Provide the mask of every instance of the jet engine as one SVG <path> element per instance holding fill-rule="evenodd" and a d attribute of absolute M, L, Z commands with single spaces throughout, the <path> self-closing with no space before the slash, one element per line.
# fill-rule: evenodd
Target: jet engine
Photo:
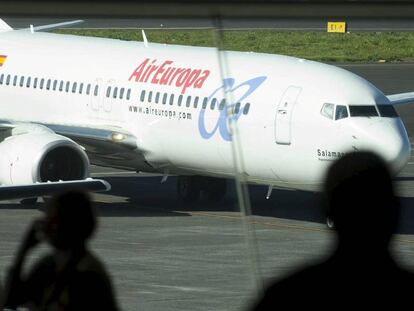
<path fill-rule="evenodd" d="M 82 147 L 70 139 L 66 137 L 48 131 L 42 132 L 29 133 L 10 136 L 0 143 L 0 184 L 10 185 L 29 184 L 39 182 L 56 181 L 81 180 L 89 177 L 89 160 Z"/>

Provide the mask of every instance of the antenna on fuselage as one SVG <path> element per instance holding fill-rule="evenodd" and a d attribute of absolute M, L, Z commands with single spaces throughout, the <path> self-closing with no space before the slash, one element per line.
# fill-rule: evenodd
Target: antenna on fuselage
<path fill-rule="evenodd" d="M 142 28 L 142 34 L 143 40 L 145 47 L 148 47 L 148 41 L 144 30 Z"/>

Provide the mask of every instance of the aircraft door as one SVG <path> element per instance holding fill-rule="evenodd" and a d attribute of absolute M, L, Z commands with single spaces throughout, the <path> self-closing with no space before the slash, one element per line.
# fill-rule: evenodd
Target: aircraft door
<path fill-rule="evenodd" d="M 97 85 L 99 88 L 102 84 L 102 79 L 97 79 L 95 83 L 96 84 L 92 84 L 90 90 L 89 89 L 90 94 L 90 98 L 91 110 L 96 113 L 99 111 L 99 104 L 100 100 L 98 92 L 97 92 L 98 90 Z"/>
<path fill-rule="evenodd" d="M 104 88 L 102 98 L 103 104 L 103 108 L 105 113 L 111 113 L 112 109 L 113 100 L 115 89 L 118 89 L 114 87 L 114 80 L 108 80 Z"/>
<path fill-rule="evenodd" d="M 291 86 L 285 91 L 279 103 L 276 111 L 275 128 L 275 140 L 277 144 L 287 145 L 291 145 L 291 128 L 292 116 L 295 104 L 299 95 L 301 91 L 301 87 Z"/>

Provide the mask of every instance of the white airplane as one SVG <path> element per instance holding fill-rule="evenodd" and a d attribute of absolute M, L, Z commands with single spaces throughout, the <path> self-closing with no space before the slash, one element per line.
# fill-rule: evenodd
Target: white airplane
<path fill-rule="evenodd" d="M 234 178 L 232 138 L 229 122 L 237 122 L 246 181 L 269 186 L 309 190 L 319 190 L 328 166 L 344 154 L 358 150 L 374 150 L 387 161 L 395 174 L 405 166 L 410 154 L 410 145 L 405 128 L 393 105 L 414 102 L 414 92 L 386 96 L 372 84 L 357 75 L 331 65 L 280 55 L 225 51 L 220 54 L 226 62 L 226 73 L 221 69 L 217 49 L 212 48 L 125 41 L 38 32 L 56 25 L 15 31 L 2 20 L 0 30 L 0 181 L 5 193 L 25 185 L 27 197 L 32 189 L 39 196 L 56 184 L 64 187 L 66 181 L 78 181 L 80 186 L 89 175 L 89 164 L 93 164 L 136 171 L 178 175 L 178 194 L 185 201 L 197 200 L 202 190 L 212 199 L 220 199 L 226 192 L 224 178 Z M 40 192 L 33 189 L 43 186 Z"/>

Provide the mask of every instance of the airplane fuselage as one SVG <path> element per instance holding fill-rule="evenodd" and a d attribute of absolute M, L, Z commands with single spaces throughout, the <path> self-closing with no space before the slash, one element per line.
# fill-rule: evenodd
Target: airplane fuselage
<path fill-rule="evenodd" d="M 74 126 L 122 128 L 137 138 L 136 154 L 143 155 L 144 161 L 129 161 L 91 154 L 91 163 L 143 171 L 154 171 L 173 174 L 224 177 L 234 176 L 232 137 L 229 122 L 236 122 L 241 144 L 244 172 L 248 182 L 302 189 L 317 189 L 322 183 L 327 166 L 347 152 L 370 149 L 380 153 L 397 173 L 407 162 L 410 147 L 405 129 L 399 116 L 383 114 L 382 106 L 392 107 L 386 96 L 366 80 L 345 70 L 333 66 L 286 56 L 241 52 L 219 52 L 226 65 L 221 67 L 217 49 L 150 43 L 147 48 L 144 43 L 23 31 L 13 31 L 0 34 L 0 54 L 6 57 L 0 69 L 0 118 L 15 121 Z"/>

